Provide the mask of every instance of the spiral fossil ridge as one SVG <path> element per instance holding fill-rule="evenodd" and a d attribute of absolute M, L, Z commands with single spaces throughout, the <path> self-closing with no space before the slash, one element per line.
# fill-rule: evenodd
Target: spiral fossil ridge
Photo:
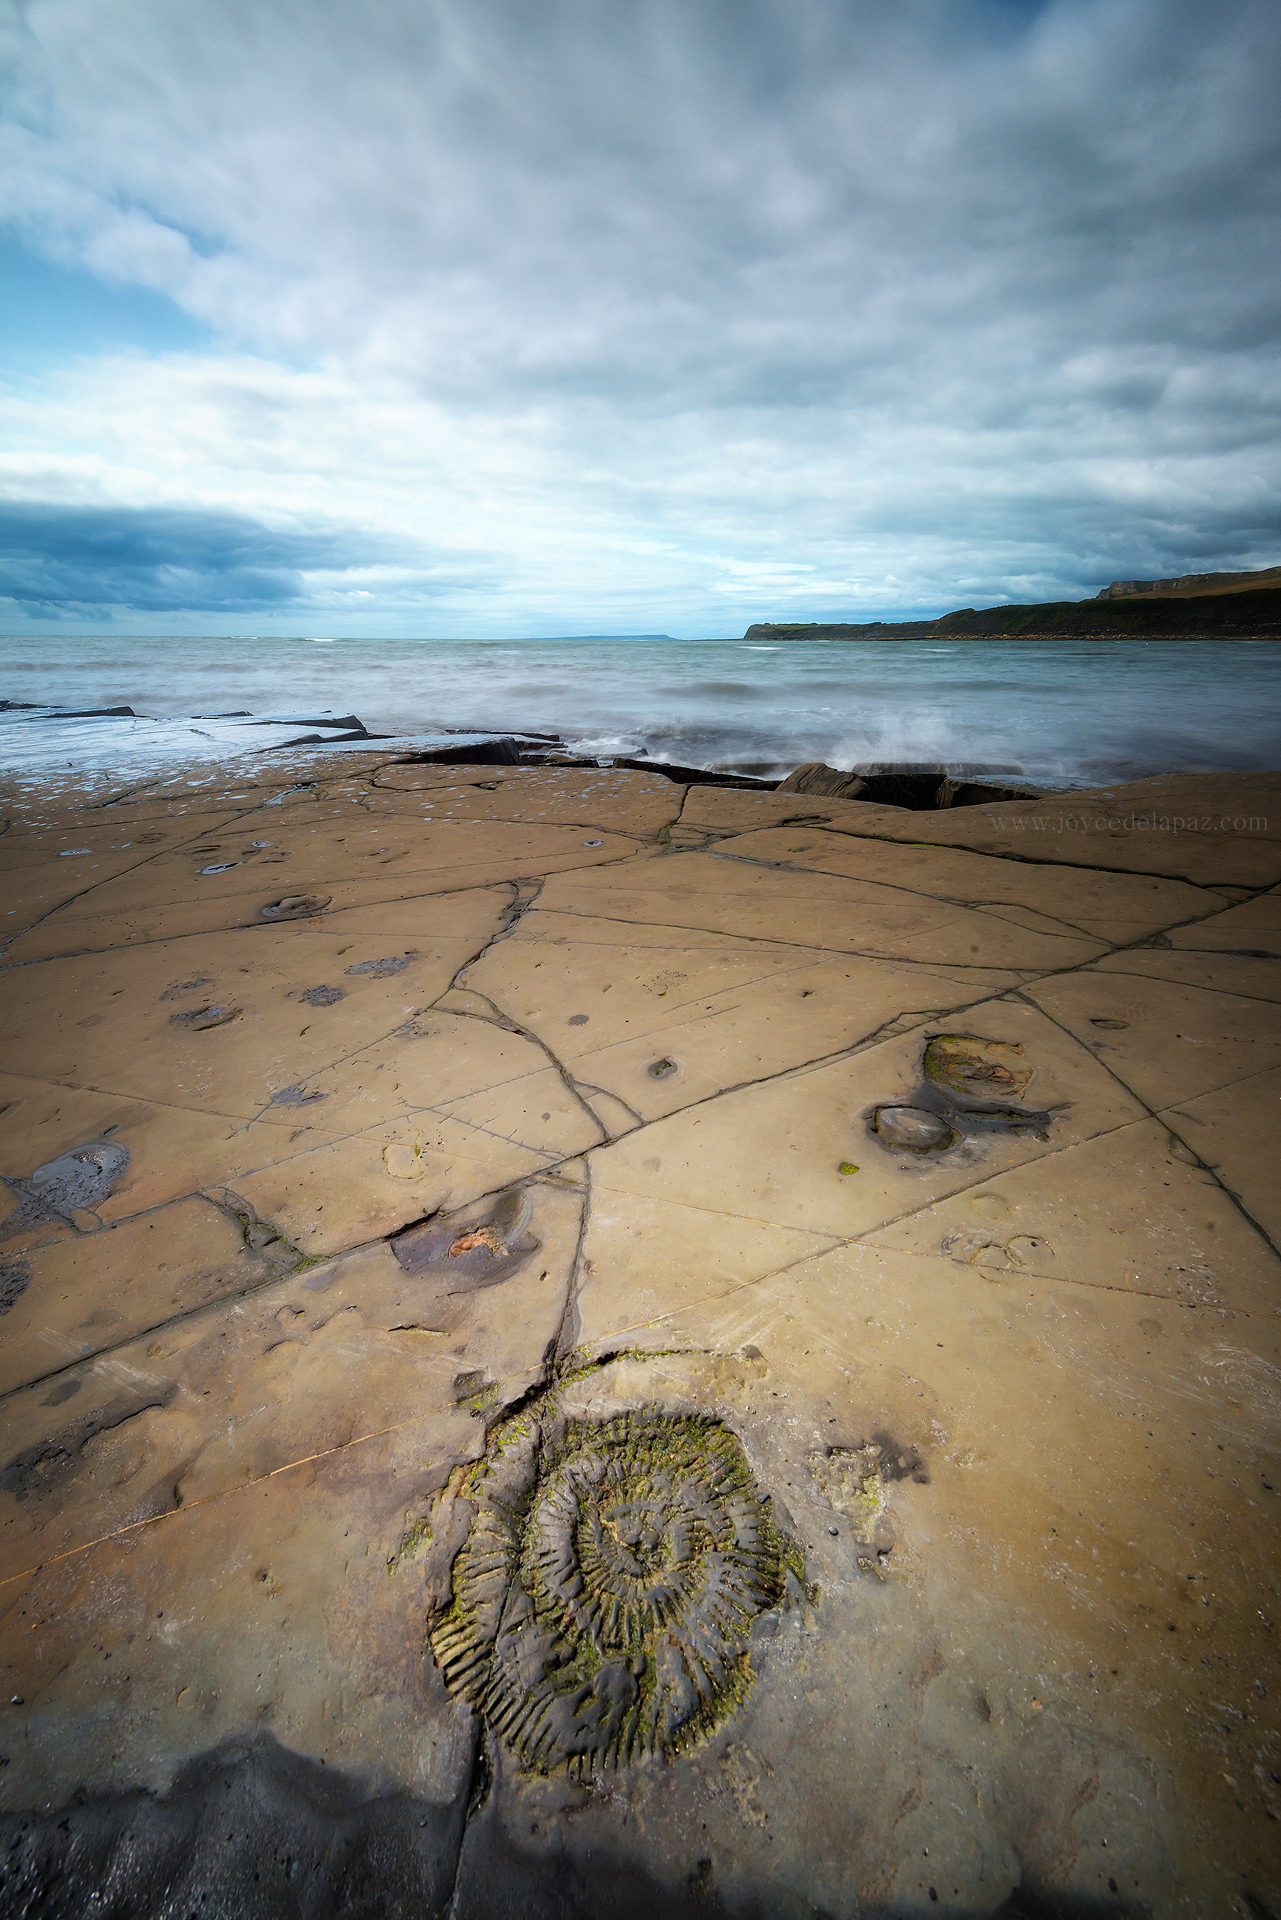
<path fill-rule="evenodd" d="M 705 1416 L 630 1411 L 599 1421 L 570 1421 L 549 1437 L 535 1420 L 515 1421 L 498 1433 L 466 1489 L 477 1513 L 453 1571 L 453 1602 L 431 1627 L 431 1647 L 450 1690 L 471 1704 L 528 1768 L 585 1771 L 682 1751 L 704 1739 L 740 1706 L 752 1683 L 747 1641 L 754 1618 L 782 1600 L 789 1551 L 731 1430 Z"/>

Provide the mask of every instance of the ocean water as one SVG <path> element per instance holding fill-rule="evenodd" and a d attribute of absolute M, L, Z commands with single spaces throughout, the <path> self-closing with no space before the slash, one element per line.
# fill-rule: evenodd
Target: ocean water
<path fill-rule="evenodd" d="M 442 744 L 449 733 L 544 732 L 585 756 L 641 755 L 702 767 L 779 777 L 809 759 L 847 768 L 882 762 L 922 762 L 1011 772 L 1044 784 L 1087 785 L 1155 772 L 1281 767 L 1281 642 L 756 642 L 655 637 L 504 640 L 165 638 L 110 636 L 0 639 L 0 698 L 27 707 L 0 714 L 0 769 L 32 777 L 54 762 L 140 779 L 157 770 L 279 748 L 321 718 L 351 715 L 400 744 Z M 137 719 L 57 718 L 60 709 L 132 706 Z"/>

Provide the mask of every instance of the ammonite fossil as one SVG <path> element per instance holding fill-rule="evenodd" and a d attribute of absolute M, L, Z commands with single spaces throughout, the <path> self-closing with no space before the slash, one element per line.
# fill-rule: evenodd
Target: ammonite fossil
<path fill-rule="evenodd" d="M 681 1751 L 705 1738 L 743 1702 L 752 1680 L 746 1647 L 753 1619 L 783 1598 L 787 1548 L 733 1433 L 710 1418 L 646 1412 L 567 1423 L 554 1440 L 529 1421 L 514 1421 L 499 1433 L 465 1489 L 477 1508 L 471 1531 L 453 1569 L 453 1604 L 432 1624 L 431 1647 L 450 1689 L 475 1708 L 529 1769 L 585 1772 Z"/>

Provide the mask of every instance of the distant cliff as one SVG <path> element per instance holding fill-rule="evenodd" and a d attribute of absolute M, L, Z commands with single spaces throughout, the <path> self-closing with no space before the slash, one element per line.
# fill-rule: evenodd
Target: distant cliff
<path fill-rule="evenodd" d="M 1142 587 L 1132 594 L 1114 594 L 1086 601 L 959 609 L 935 621 L 850 624 L 796 623 L 755 623 L 743 637 L 749 641 L 1004 638 L 1046 639 L 1101 638 L 1191 639 L 1198 638 L 1281 638 L 1281 585 L 1220 593 L 1160 594 Z"/>
<path fill-rule="evenodd" d="M 1238 593 L 1266 586 L 1281 585 L 1281 565 L 1265 569 L 1237 572 L 1204 573 L 1157 580 L 1117 580 L 1099 592 L 1097 599 L 1114 599 L 1142 593 L 1184 597 L 1201 596 L 1224 592 Z"/>

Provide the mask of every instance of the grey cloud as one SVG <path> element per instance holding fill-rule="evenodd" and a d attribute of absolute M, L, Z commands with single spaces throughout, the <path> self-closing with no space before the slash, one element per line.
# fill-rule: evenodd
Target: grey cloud
<path fill-rule="evenodd" d="M 391 542 L 341 530 L 279 531 L 232 513 L 189 509 L 86 507 L 34 502 L 0 503 L 0 595 L 29 611 L 60 614 L 116 608 L 152 613 L 198 609 L 221 612 L 277 611 L 311 598 L 307 575 L 321 572 L 333 576 L 389 558 Z"/>
<path fill-rule="evenodd" d="M 891 567 L 932 599 L 971 545 L 990 579 L 1043 555 L 1049 583 L 1217 558 L 1244 563 L 1277 538 L 1281 183 L 1281 34 L 1274 0 L 901 0 L 539 0 L 282 1 L 175 8 L 160 0 L 41 0 L 15 15 L 6 170 L 9 213 L 38 243 L 159 287 L 209 324 L 265 353 L 342 364 L 355 384 L 394 383 L 459 419 L 499 420 L 532 435 L 575 527 L 602 515 L 726 552 L 799 554 L 825 569 Z M 930 558 L 917 531 L 929 511 Z"/>

